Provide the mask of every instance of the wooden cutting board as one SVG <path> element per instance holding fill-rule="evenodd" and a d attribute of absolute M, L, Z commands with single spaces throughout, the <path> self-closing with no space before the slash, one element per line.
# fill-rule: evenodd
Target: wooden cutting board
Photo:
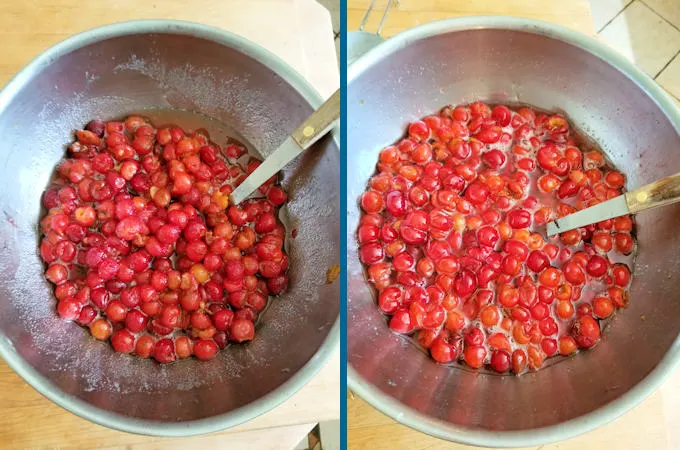
<path fill-rule="evenodd" d="M 261 45 L 280 57 L 306 77 L 324 97 L 328 97 L 340 84 L 330 14 L 314 0 L 205 0 L 190 2 L 175 0 L 148 2 L 136 0 L 36 0 L 29 3 L 0 0 L 0 38 L 3 43 L 3 56 L 0 60 L 0 87 L 28 62 L 50 46 L 78 32 L 109 23 L 138 19 L 174 19 L 198 22 L 222 28 L 243 36 Z M 0 449 L 51 448 L 73 448 L 180 449 L 230 448 L 285 449 L 294 447 L 318 421 L 339 420 L 339 352 L 336 352 L 331 361 L 310 383 L 282 405 L 250 422 L 224 432 L 194 438 L 170 439 L 147 437 L 115 431 L 86 421 L 55 405 L 36 392 L 0 360 Z"/>
<path fill-rule="evenodd" d="M 507 15 L 537 19 L 559 24 L 590 35 L 595 33 L 588 0 L 397 0 L 389 10 L 383 29 L 382 36 L 387 37 L 421 24 L 452 17 L 475 15 Z M 680 371 L 675 372 L 662 388 L 618 420 L 578 437 L 554 444 L 529 447 L 534 450 L 596 450 L 614 448 L 648 450 L 680 450 L 680 431 L 677 426 L 680 416 Z M 441 440 L 419 432 L 398 423 L 389 417 L 381 413 L 354 394 L 348 393 L 348 448 L 355 450 L 393 450 L 398 449 L 421 450 L 470 450 L 479 448 Z M 348 0 L 348 31 L 357 30 L 371 0 Z M 377 0 L 365 26 L 364 31 L 376 32 L 388 0 Z"/>

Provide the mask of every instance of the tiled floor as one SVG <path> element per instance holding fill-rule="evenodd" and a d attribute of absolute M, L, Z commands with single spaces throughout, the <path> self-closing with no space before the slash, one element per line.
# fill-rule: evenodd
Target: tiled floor
<path fill-rule="evenodd" d="M 595 24 L 599 37 L 634 62 L 665 89 L 680 105 L 680 0 L 590 0 Z"/>
<path fill-rule="evenodd" d="M 680 0 L 590 0 L 595 27 L 600 38 L 629 58 L 654 79 L 680 104 Z M 331 11 L 336 47 L 339 55 L 340 10 L 339 0 L 316 0 Z"/>
<path fill-rule="evenodd" d="M 334 37 L 336 49 L 336 53 L 339 59 L 340 49 L 340 41 L 339 37 L 340 31 L 340 0 L 317 0 L 320 4 L 327 8 L 330 11 L 333 25 Z"/>
<path fill-rule="evenodd" d="M 334 421 L 322 422 L 315 427 L 308 435 L 308 436 L 297 445 L 294 450 L 340 450 L 340 423 L 339 419 Z"/>

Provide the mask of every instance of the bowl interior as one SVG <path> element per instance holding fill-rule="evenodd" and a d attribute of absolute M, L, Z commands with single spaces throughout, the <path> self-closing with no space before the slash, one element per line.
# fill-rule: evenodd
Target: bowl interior
<path fill-rule="evenodd" d="M 615 165 L 627 175 L 629 189 L 680 171 L 678 130 L 655 102 L 634 81 L 596 55 L 564 41 L 529 29 L 496 29 L 484 26 L 401 40 L 370 60 L 357 62 L 360 68 L 349 75 L 348 102 L 348 290 L 348 360 L 361 382 L 427 417 L 432 425 L 453 440 L 459 431 L 520 431 L 559 424 L 584 415 L 622 396 L 654 369 L 670 349 L 680 330 L 680 299 L 678 282 L 680 235 L 675 232 L 680 215 L 680 205 L 645 212 L 638 217 L 639 252 L 635 268 L 629 308 L 617 314 L 597 348 L 522 377 L 483 375 L 438 365 L 412 344 L 390 331 L 374 303 L 373 293 L 367 284 L 357 254 L 355 232 L 359 217 L 358 199 L 374 169 L 379 150 L 401 138 L 408 122 L 438 111 L 445 105 L 483 100 L 493 103 L 529 104 L 547 110 L 566 112 L 572 123 L 602 146 Z"/>
<path fill-rule="evenodd" d="M 47 185 L 53 169 L 73 137 L 73 131 L 94 118 L 109 120 L 137 113 L 188 127 L 205 127 L 217 141 L 234 131 L 265 157 L 313 110 L 313 95 L 283 65 L 245 41 L 214 32 L 205 33 L 188 26 L 157 27 L 149 32 L 137 32 L 99 34 L 97 39 L 80 40 L 18 78 L 5 93 L 0 105 L 0 132 L 4 137 L 1 174 L 10 181 L 0 194 L 0 243 L 0 346 L 9 355 L 20 355 L 22 374 L 67 407 L 76 404 L 96 407 L 87 411 L 94 415 L 110 413 L 111 425 L 122 426 L 115 417 L 154 421 L 144 424 L 151 428 L 162 422 L 183 422 L 233 412 L 278 389 L 311 361 L 319 366 L 317 354 L 328 336 L 339 314 L 338 283 L 326 284 L 326 269 L 338 261 L 339 222 L 338 218 L 339 152 L 335 140 L 327 139 L 286 168 L 283 177 L 290 201 L 286 214 L 289 230 L 297 227 L 297 239 L 289 239 L 290 285 L 288 292 L 273 300 L 261 319 L 256 339 L 247 345 L 231 346 L 208 364 L 191 359 L 164 366 L 112 351 L 108 344 L 93 341 L 85 328 L 55 318 L 55 302 L 51 286 L 43 279 L 43 267 L 37 253 L 41 193 Z"/>

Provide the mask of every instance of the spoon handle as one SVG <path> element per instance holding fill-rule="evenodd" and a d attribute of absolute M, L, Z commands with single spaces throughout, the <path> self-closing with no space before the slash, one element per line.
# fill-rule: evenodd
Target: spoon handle
<path fill-rule="evenodd" d="M 317 141 L 328 132 L 338 118 L 340 113 L 340 91 L 337 90 L 311 115 L 292 133 L 292 136 L 302 150 L 306 149 Z"/>
<path fill-rule="evenodd" d="M 275 150 L 234 190 L 230 196 L 230 203 L 238 205 L 297 156 L 316 142 L 327 133 L 339 118 L 340 112 L 340 92 L 336 91 L 324 104 L 313 113 Z"/>
<path fill-rule="evenodd" d="M 661 179 L 636 189 L 625 194 L 626 202 L 630 213 L 636 213 L 645 210 L 678 202 L 680 202 L 680 173 L 678 173 Z"/>

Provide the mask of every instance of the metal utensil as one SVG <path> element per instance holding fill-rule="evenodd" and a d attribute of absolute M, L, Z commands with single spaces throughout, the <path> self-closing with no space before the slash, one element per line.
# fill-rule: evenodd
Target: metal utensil
<path fill-rule="evenodd" d="M 551 236 L 574 229 L 628 214 L 634 214 L 645 210 L 680 202 L 680 173 L 661 179 L 614 198 L 558 219 L 547 224 L 547 235 Z"/>
<path fill-rule="evenodd" d="M 340 114 L 340 91 L 337 90 L 313 113 L 275 150 L 234 190 L 230 196 L 230 203 L 239 204 L 249 196 L 296 157 L 315 143 L 328 132 L 339 118 Z"/>
<path fill-rule="evenodd" d="M 356 231 L 362 214 L 358 200 L 373 175 L 380 151 L 403 136 L 406 124 L 446 105 L 485 100 L 491 103 L 529 104 L 545 110 L 563 109 L 575 125 L 595 141 L 617 150 L 606 154 L 627 177 L 631 186 L 641 186 L 680 170 L 680 111 L 654 82 L 615 50 L 589 37 L 563 27 L 527 19 L 504 17 L 468 17 L 426 24 L 391 37 L 349 66 L 347 78 L 347 281 L 347 337 L 348 383 L 353 392 L 395 420 L 434 436 L 478 446 L 505 447 L 535 446 L 577 435 L 608 422 L 628 411 L 660 386 L 680 361 L 680 292 L 680 233 L 676 233 L 680 210 L 653 209 L 637 216 L 637 237 L 640 250 L 635 261 L 630 304 L 606 327 L 605 338 L 593 349 L 571 358 L 550 360 L 551 367 L 517 377 L 477 373 L 437 364 L 417 346 L 388 329 L 359 258 Z M 648 149 L 641 158 L 640 149 Z"/>

